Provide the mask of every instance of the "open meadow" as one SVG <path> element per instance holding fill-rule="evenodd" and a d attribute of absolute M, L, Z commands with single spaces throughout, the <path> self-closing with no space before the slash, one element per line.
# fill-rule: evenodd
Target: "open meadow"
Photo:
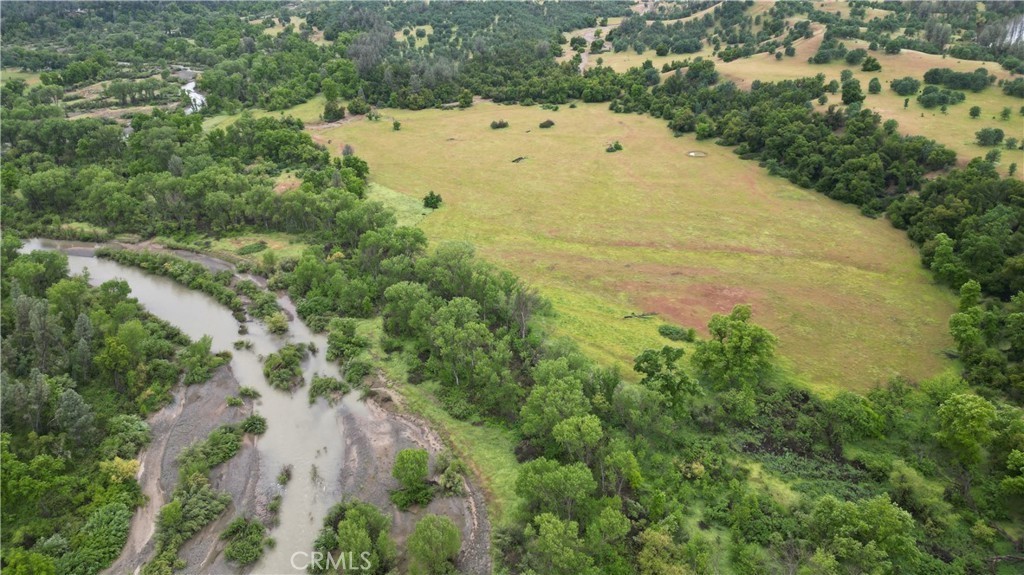
<path fill-rule="evenodd" d="M 952 345 L 945 324 L 955 305 L 950 293 L 934 285 L 905 234 L 883 221 L 862 217 L 856 210 L 767 174 L 754 162 L 740 160 L 731 150 L 689 137 L 674 138 L 663 122 L 646 116 L 614 115 L 602 105 L 563 106 L 558 110 L 479 103 L 464 111 L 382 110 L 384 122 L 358 120 L 340 125 L 310 125 L 314 138 L 336 153 L 347 143 L 372 166 L 372 180 L 382 187 L 374 196 L 391 204 L 397 194 L 417 200 L 432 190 L 444 196 L 444 205 L 419 223 L 432 239 L 471 241 L 486 259 L 520 274 L 552 300 L 559 317 L 551 325 L 557 333 L 570 335 L 594 356 L 630 371 L 632 357 L 645 348 L 664 344 L 655 331 L 662 321 L 703 329 L 712 314 L 726 312 L 739 303 L 752 303 L 756 320 L 778 335 L 783 364 L 801 380 L 820 390 L 867 389 L 898 373 L 917 379 L 933 375 L 948 365 L 941 352 Z M 623 319 L 630 312 L 657 312 L 656 319 Z M 509 121 L 508 129 L 492 130 L 488 125 L 499 118 Z M 617 140 L 625 149 L 611 154 L 604 149 Z M 537 127 L 546 118 L 556 122 L 550 130 Z M 392 131 L 391 117 L 401 120 L 402 131 Z M 689 151 L 707 152 L 707 157 L 689 157 Z"/>
<path fill-rule="evenodd" d="M 29 88 L 40 83 L 40 77 L 38 72 L 26 72 L 16 68 L 2 68 L 0 71 L 0 86 L 7 80 L 20 79 L 24 81 Z"/>

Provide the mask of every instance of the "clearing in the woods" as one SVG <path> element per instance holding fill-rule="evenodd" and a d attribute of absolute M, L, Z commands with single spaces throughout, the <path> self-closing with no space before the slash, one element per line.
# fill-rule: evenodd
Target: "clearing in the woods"
<path fill-rule="evenodd" d="M 783 363 L 800 379 L 821 390 L 867 389 L 898 373 L 917 379 L 932 375 L 948 364 L 941 352 L 952 345 L 945 326 L 955 304 L 948 291 L 935 286 L 904 233 L 812 191 L 800 189 L 711 142 L 672 136 L 663 121 L 644 116 L 611 114 L 604 105 L 562 106 L 559 110 L 478 103 L 468 110 L 382 110 L 383 121 L 354 120 L 340 125 L 312 125 L 307 128 L 335 154 L 347 143 L 373 167 L 374 197 L 390 203 L 398 200 L 434 241 L 461 240 L 473 242 L 484 257 L 523 276 L 554 302 L 560 318 L 551 328 L 572 337 L 596 357 L 630 370 L 632 356 L 646 348 L 663 344 L 655 329 L 664 321 L 703 329 L 711 314 L 726 312 L 739 303 L 752 303 L 756 319 L 778 336 Z M 425 217 L 409 204 L 432 191 L 442 194 L 444 206 Z M 621 319 L 630 312 L 658 312 L 655 319 Z M 491 130 L 491 120 L 508 120 L 507 129 Z M 604 150 L 615 140 L 625 148 L 612 154 Z M 391 118 L 401 120 L 402 131 L 392 130 Z M 544 130 L 537 125 L 548 118 L 556 124 Z"/>

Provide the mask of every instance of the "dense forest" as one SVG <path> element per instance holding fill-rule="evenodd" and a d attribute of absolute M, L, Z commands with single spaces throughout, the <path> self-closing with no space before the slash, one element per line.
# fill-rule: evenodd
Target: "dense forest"
<path fill-rule="evenodd" d="M 609 17 L 628 16 L 609 41 L 613 51 L 655 49 L 690 55 L 693 44 L 716 45 L 723 59 L 785 49 L 809 28 L 764 25 L 756 35 L 741 2 L 718 6 L 696 24 L 648 24 L 624 3 L 311 3 L 291 9 L 279 3 L 95 3 L 5 4 L 5 65 L 41 72 L 39 85 L 4 80 L 0 113 L 3 154 L 3 566 L 15 573 L 96 573 L 118 555 L 140 496 L 133 459 L 150 437 L 144 418 L 165 403 L 178 380 L 200 385 L 223 360 L 132 302 L 124 281 L 90 287 L 86 279 L 67 277 L 67 261 L 57 252 L 18 253 L 18 236 L 177 238 L 183 242 L 247 231 L 293 233 L 312 246 L 295 259 L 264 258 L 252 271 L 294 300 L 299 317 L 343 345 L 354 337 L 346 318 L 382 318 L 381 348 L 407 368 L 409 384 L 437 383 L 439 403 L 453 417 L 512 431 L 522 466 L 514 487 L 521 504 L 492 537 L 499 572 L 551 574 L 856 573 L 980 574 L 1020 567 L 1024 466 L 1024 182 L 999 176 L 991 160 L 976 158 L 957 169 L 955 153 L 927 138 L 902 135 L 842 85 L 842 103 L 817 112 L 811 104 L 840 92 L 810 66 L 807 79 L 738 87 L 719 78 L 713 59 L 689 59 L 664 80 L 649 64 L 620 74 L 602 66 L 581 74 L 574 60 L 558 65 L 552 57 L 573 48 L 565 34 Z M 394 212 L 364 196 L 371 167 L 353 153 L 334 158 L 291 118 L 244 116 L 226 128 L 203 131 L 203 113 L 287 108 L 321 94 L 353 115 L 386 106 L 416 109 L 460 103 L 475 96 L 527 105 L 606 101 L 612 112 L 662 117 L 670 130 L 727 145 L 772 173 L 904 228 L 938 281 L 959 293 L 961 304 L 949 322 L 962 372 L 919 382 L 896 378 L 863 395 L 846 392 L 825 398 L 789 381 L 774 357 L 775 339 L 744 304 L 708 319 L 708 334 L 683 350 L 669 325 L 664 348 L 643 351 L 629 377 L 599 365 L 538 326 L 552 305 L 516 277 L 476 257 L 470 244 L 430 245 L 420 228 L 398 226 Z M 985 2 L 988 26 L 962 4 L 853 2 L 852 22 L 874 5 L 893 15 L 861 27 L 800 1 L 774 6 L 769 19 L 801 14 L 829 26 L 829 40 L 858 37 L 890 50 L 947 51 L 960 57 L 997 57 L 1008 70 L 1020 67 L 1019 47 L 990 40 L 1023 10 L 1020 3 Z M 128 119 L 68 118 L 64 94 L 82 84 L 130 79 L 176 65 L 202 67 L 198 86 L 208 96 L 206 111 L 187 115 L 182 107 L 133 112 Z M 205 482 L 210 467 L 232 454 L 245 428 L 226 428 L 200 445 L 175 497 L 200 520 L 161 527 L 158 559 L 146 572 L 171 572 L 177 547 L 227 504 Z M 255 285 L 233 290 L 226 279 L 155 256 L 110 252 L 108 258 L 161 271 L 239 311 L 250 301 L 267 305 L 253 316 L 270 318 L 277 310 Z M 381 557 L 394 555 L 380 511 L 351 503 L 331 509 L 323 549 L 343 533 L 363 535 Z M 926 83 L 967 90 L 976 80 L 939 71 L 924 75 Z M 297 188 L 276 194 L 273 180 L 287 169 L 302 181 Z M 417 48 L 415 28 L 432 28 L 428 44 Z M 302 17 L 274 37 L 262 29 Z M 945 27 L 978 30 L 954 41 Z"/>

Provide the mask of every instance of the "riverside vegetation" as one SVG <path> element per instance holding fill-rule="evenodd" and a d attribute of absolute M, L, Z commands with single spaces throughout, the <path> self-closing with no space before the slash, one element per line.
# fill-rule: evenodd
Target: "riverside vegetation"
<path fill-rule="evenodd" d="M 559 574 L 766 573 L 1009 573 L 1020 566 L 1024 491 L 1024 305 L 1020 226 L 1024 183 L 998 175 L 994 158 L 976 158 L 957 168 L 954 153 L 926 138 L 905 135 L 854 99 L 819 112 L 812 104 L 832 92 L 822 77 L 758 83 L 747 92 L 720 80 L 712 59 L 694 60 L 662 80 L 646 66 L 621 73 L 552 62 L 560 33 L 628 12 L 626 4 L 312 4 L 303 31 L 286 30 L 271 39 L 237 13 L 258 14 L 282 5 L 254 3 L 228 6 L 130 6 L 137 22 L 182 18 L 185 33 L 210 42 L 184 43 L 174 57 L 210 66 L 200 81 L 215 112 L 256 104 L 280 109 L 329 90 L 362 106 L 428 107 L 479 96 L 521 102 L 607 101 L 614 112 L 642 112 L 664 119 L 671 130 L 728 145 L 782 177 L 891 221 L 921 247 L 923 264 L 960 297 L 949 324 L 959 368 L 919 382 L 896 376 L 864 394 L 840 392 L 826 398 L 787 379 L 774 354 L 777 341 L 745 304 L 708 319 L 707 338 L 668 328 L 664 344 L 638 354 L 629 381 L 540 327 L 556 310 L 532 288 L 460 243 L 429 244 L 422 229 L 399 226 L 392 210 L 364 197 L 371 166 L 352 153 L 334 159 L 293 119 L 243 115 L 229 126 L 203 132 L 201 115 L 161 110 L 132 114 L 130 136 L 111 120 L 65 118 L 62 106 L 11 80 L 3 85 L 4 331 L 3 564 L 14 572 L 96 573 L 117 556 L 139 493 L 130 459 L 148 439 L 142 417 L 160 405 L 180 376 L 202 382 L 221 359 L 140 311 L 119 281 L 91 289 L 82 279 L 68 278 L 59 253 L 18 254 L 14 234 L 167 235 L 184 242 L 242 232 L 281 232 L 299 235 L 308 248 L 295 258 L 264 257 L 251 270 L 266 277 L 269 290 L 286 290 L 311 328 L 331 331 L 333 356 L 343 361 L 371 344 L 410 385 L 430 389 L 448 416 L 493 428 L 516 440 L 517 479 L 491 498 L 515 502 L 492 537 L 498 572 Z M 183 510 L 195 502 L 199 522 L 224 503 L 202 480 L 210 465 L 233 452 L 242 433 L 263 427 L 257 421 L 218 430 L 194 449 L 206 453 L 161 515 L 161 554 L 147 572 L 171 572 L 174 548 L 198 529 Z M 16 65 L 62 69 L 59 86 L 96 61 L 98 76 L 111 70 L 77 44 L 76 61 L 31 44 L 32 38 L 55 38 L 67 23 L 64 9 L 28 5 L 4 15 L 4 39 L 19 42 Z M 382 573 L 399 563 L 384 512 L 348 501 L 332 509 L 315 548 L 334 553 L 340 540 L 359 541 Z M 427 515 L 407 541 L 403 564 L 428 574 L 448 571 L 459 544 L 444 520 Z M 740 2 L 720 7 L 695 41 L 707 43 L 713 25 L 720 47 L 761 49 Z M 130 48 L 102 27 L 117 16 L 100 7 L 81 23 L 114 53 L 151 61 L 179 44 L 173 40 Z M 224 534 L 237 559 L 253 557 L 266 543 L 261 525 L 235 523 Z M 393 29 L 429 19 L 434 36 L 423 50 L 394 40 Z M 421 456 L 406 455 L 395 473 L 420 502 Z M 379 341 L 363 342 L 347 320 L 381 318 Z M 242 300 L 226 281 L 191 278 L 189 284 Z M 276 195 L 271 181 L 286 168 L 301 180 L 299 187 Z M 1012 68 L 1013 49 L 976 45 Z M 995 15 L 1014 15 L 1020 4 L 987 3 Z M 442 52 L 461 68 L 432 67 Z M 899 50 L 902 42 L 891 30 L 884 49 Z M 329 45 L 309 40 L 315 28 Z"/>

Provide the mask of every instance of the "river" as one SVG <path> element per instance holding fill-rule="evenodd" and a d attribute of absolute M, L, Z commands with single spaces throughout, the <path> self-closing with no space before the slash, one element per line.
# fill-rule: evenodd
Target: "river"
<path fill-rule="evenodd" d="M 192 103 L 190 108 L 186 109 L 185 113 L 190 114 L 197 111 L 206 105 L 206 97 L 195 90 L 196 82 L 197 81 L 193 80 L 182 86 L 182 90 L 188 95 Z"/>
<path fill-rule="evenodd" d="M 230 369 L 239 384 L 257 389 L 263 396 L 254 402 L 255 412 L 266 417 L 269 429 L 255 440 L 260 472 L 257 489 L 259 496 L 270 497 L 279 493 L 283 496 L 278 525 L 270 531 L 275 543 L 256 564 L 242 571 L 259 574 L 305 573 L 304 554 L 294 563 L 295 554 L 308 553 L 330 506 L 346 498 L 357 498 L 373 504 L 391 516 L 393 536 L 400 545 L 425 513 L 444 514 L 453 520 L 462 533 L 462 550 L 457 564 L 461 572 L 478 575 L 491 573 L 490 530 L 483 493 L 467 478 L 464 496 L 437 497 L 426 507 L 400 513 L 389 501 L 389 490 L 398 486 L 389 473 L 398 449 L 427 448 L 433 461 L 444 447 L 441 438 L 424 422 L 390 406 L 402 399 L 386 386 L 375 388 L 380 398 L 366 403 L 355 390 L 332 407 L 323 399 L 309 405 L 307 386 L 314 373 L 339 377 L 339 367 L 326 360 L 327 336 L 314 333 L 298 318 L 290 320 L 288 335 L 271 335 L 260 322 L 247 321 L 248 335 L 238 335 L 238 324 L 231 312 L 206 294 L 190 290 L 172 280 L 93 256 L 97 244 L 39 239 L 27 240 L 22 250 L 60 250 L 68 255 L 70 274 L 88 272 L 90 284 L 97 285 L 112 279 L 123 279 L 131 286 L 131 295 L 151 313 L 175 325 L 194 340 L 209 334 L 214 352 L 231 351 Z M 318 350 L 301 364 L 306 385 L 292 393 L 271 388 L 262 374 L 262 358 L 289 343 L 314 343 Z M 145 544 L 152 537 L 153 522 L 140 510 L 136 515 L 129 541 L 140 537 Z M 225 565 L 215 552 L 187 566 L 193 572 L 206 572 Z M 293 477 L 284 488 L 276 483 L 278 474 L 284 465 L 292 465 Z M 221 270 L 230 264 L 187 253 L 190 258 Z M 285 294 L 277 297 L 281 307 L 295 317 L 294 305 Z M 234 350 L 233 343 L 241 338 L 253 342 L 252 350 Z M 235 501 L 235 509 L 254 509 L 254 501 Z M 198 537 L 215 538 L 217 533 L 204 532 Z M 131 565 L 141 565 L 142 558 L 135 556 Z M 189 387 L 199 393 L 203 393 L 203 385 Z M 154 436 L 154 445 L 162 438 Z"/>
<path fill-rule="evenodd" d="M 112 279 L 123 279 L 131 285 L 132 295 L 151 313 L 170 322 L 195 340 L 207 335 L 211 336 L 213 352 L 232 351 L 231 369 L 240 384 L 257 389 L 263 395 L 256 403 L 256 411 L 268 419 L 268 430 L 257 439 L 261 470 L 261 485 L 270 490 L 279 490 L 283 496 L 279 525 L 272 534 L 277 543 L 251 571 L 255 573 L 303 573 L 291 565 L 291 553 L 310 549 L 327 509 L 342 498 L 340 483 L 329 480 L 341 470 L 345 450 L 343 419 L 348 412 L 361 417 L 368 416 L 366 405 L 352 392 L 338 406 L 330 407 L 323 399 L 310 406 L 305 386 L 292 394 L 273 389 L 265 381 L 259 356 L 272 353 L 288 342 L 312 342 L 321 350 L 302 364 L 307 383 L 314 373 L 339 376 L 337 367 L 325 359 L 327 345 L 326 336 L 312 333 L 300 320 L 291 320 L 289 334 L 282 336 L 270 335 L 260 322 L 248 322 L 249 335 L 238 336 L 238 324 L 229 310 L 205 294 L 191 290 L 169 279 L 88 255 L 95 245 L 35 239 L 26 242 L 24 250 L 60 249 L 68 253 L 70 274 L 79 274 L 88 269 L 91 284 L 97 285 Z M 276 485 L 276 477 L 284 464 L 293 465 L 294 477 L 283 490 Z M 245 338 L 253 343 L 252 350 L 234 351 L 232 342 Z M 314 464 L 323 479 L 314 482 L 311 475 Z M 290 307 L 290 302 L 282 300 L 283 307 Z"/>

